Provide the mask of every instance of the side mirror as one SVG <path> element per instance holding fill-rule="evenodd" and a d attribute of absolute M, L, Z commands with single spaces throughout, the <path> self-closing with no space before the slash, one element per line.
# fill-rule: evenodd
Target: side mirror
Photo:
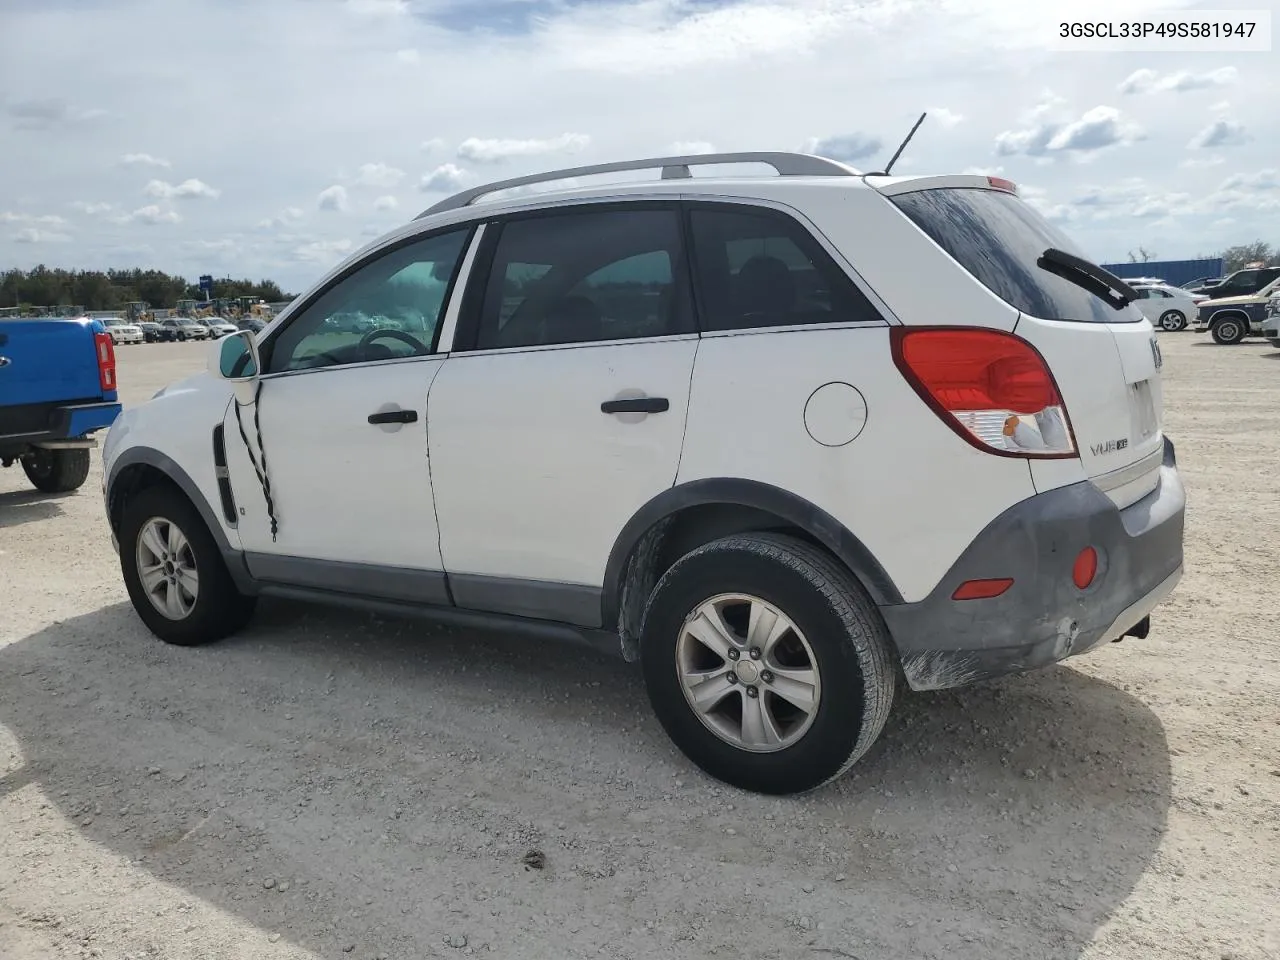
<path fill-rule="evenodd" d="M 213 342 L 209 358 L 210 373 L 233 384 L 238 402 L 244 405 L 252 402 L 260 369 L 260 356 L 256 339 L 253 331 L 237 331 Z"/>

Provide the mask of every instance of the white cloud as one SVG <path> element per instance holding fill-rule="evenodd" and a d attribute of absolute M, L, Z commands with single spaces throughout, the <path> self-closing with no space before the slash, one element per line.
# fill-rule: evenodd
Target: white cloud
<path fill-rule="evenodd" d="M 352 249 L 353 245 L 349 239 L 337 239 L 339 240 L 316 241 L 310 242 L 296 248 L 293 253 L 293 258 L 300 261 L 321 263 L 328 265 L 333 264 Z"/>
<path fill-rule="evenodd" d="M 395 55 L 397 60 L 403 63 L 412 64 L 420 63 L 421 57 L 418 50 L 411 48 L 397 50 Z"/>
<path fill-rule="evenodd" d="M 1187 92 L 1226 86 L 1235 83 L 1239 75 L 1237 68 L 1233 66 L 1225 66 L 1217 69 L 1196 73 L 1185 71 L 1180 71 L 1162 75 L 1153 69 L 1145 68 L 1134 71 L 1118 85 L 1118 91 L 1126 95 L 1161 92 Z"/>
<path fill-rule="evenodd" d="M 317 206 L 321 211 L 344 212 L 348 207 L 348 195 L 346 189 L 340 185 L 332 185 L 318 193 Z"/>
<path fill-rule="evenodd" d="M 171 165 L 167 159 L 156 157 L 147 153 L 129 153 L 120 157 L 120 164 L 128 166 L 144 166 L 164 168 L 169 168 Z"/>
<path fill-rule="evenodd" d="M 590 144 L 591 139 L 588 135 L 576 133 L 566 133 L 549 139 L 488 139 L 469 137 L 460 144 L 456 152 L 459 158 L 478 163 L 498 163 L 517 158 L 541 157 L 551 154 L 580 152 Z"/>
<path fill-rule="evenodd" d="M 1126 146 L 1144 138 L 1145 134 L 1141 127 L 1125 118 L 1117 109 L 1103 105 L 1092 108 L 1074 120 L 1042 119 L 1056 112 L 1056 104 L 1043 103 L 1036 109 L 1038 120 L 1028 127 L 1018 130 L 1005 131 L 997 135 L 995 143 L 997 155 L 1005 156 L 1024 155 L 1034 157 L 1073 154 L 1087 155 L 1115 146 Z"/>
<path fill-rule="evenodd" d="M 816 137 L 808 139 L 802 147 L 802 152 L 812 154 L 855 165 L 882 152 L 885 146 L 879 138 L 861 133 L 855 132 L 825 137 Z"/>
<path fill-rule="evenodd" d="M 398 185 L 405 176 L 405 172 L 381 162 L 361 164 L 354 181 L 356 186 L 380 188 L 393 188 Z"/>
<path fill-rule="evenodd" d="M 1200 169 L 1214 167 L 1222 165 L 1226 160 L 1223 156 L 1216 156 L 1198 157 L 1190 157 L 1182 161 L 1180 166 L 1190 169 Z"/>
<path fill-rule="evenodd" d="M 181 217 L 176 211 L 165 209 L 157 205 L 148 205 L 137 209 L 130 213 L 114 218 L 116 222 L 124 224 L 137 223 L 152 226 L 163 224 L 175 224 L 181 222 Z"/>
<path fill-rule="evenodd" d="M 77 211 L 90 216 L 97 216 L 109 213 L 115 209 L 115 204 L 103 202 L 71 201 L 69 205 Z"/>
<path fill-rule="evenodd" d="M 1189 149 L 1203 149 L 1242 145 L 1248 142 L 1249 137 L 1243 124 L 1223 118 L 1214 121 L 1194 135 L 1187 145 Z"/>
<path fill-rule="evenodd" d="M 467 173 L 457 166 L 451 163 L 446 163 L 423 175 L 419 184 L 419 191 L 424 192 L 437 192 L 450 193 L 462 189 L 467 179 Z"/>
<path fill-rule="evenodd" d="M 356 15 L 368 17 L 398 17 L 406 14 L 410 11 L 407 0 L 345 0 L 345 7 L 348 12 Z"/>
<path fill-rule="evenodd" d="M 396 209 L 399 205 L 396 197 L 391 195 L 378 196 L 373 205 L 375 210 L 384 211 L 388 211 Z"/>
<path fill-rule="evenodd" d="M 197 179 L 192 178 L 175 185 L 156 179 L 150 180 L 144 188 L 144 192 L 150 196 L 161 199 L 195 199 L 204 198 L 215 199 L 220 196 L 220 191 Z"/>
<path fill-rule="evenodd" d="M 260 220 L 257 225 L 259 229 L 277 229 L 300 220 L 304 215 L 304 211 L 296 207 L 287 207 L 275 216 Z"/>
<path fill-rule="evenodd" d="M 425 153 L 435 153 L 445 148 L 445 141 L 440 138 L 431 138 L 422 142 L 420 146 L 420 150 Z"/>
<path fill-rule="evenodd" d="M 952 128 L 964 121 L 965 117 L 961 114 L 944 107 L 931 107 L 926 110 L 928 117 L 926 122 L 935 121 L 944 128 Z"/>
<path fill-rule="evenodd" d="M 703 155 L 717 152 L 713 144 L 705 141 L 678 141 L 669 145 L 666 149 L 666 155 L 675 156 L 682 156 Z"/>
<path fill-rule="evenodd" d="M 65 224 L 66 220 L 60 216 L 51 214 L 43 215 L 37 215 L 8 211 L 0 212 L 0 223 L 7 223 L 49 226 L 59 226 Z"/>
<path fill-rule="evenodd" d="M 72 238 L 64 233 L 42 230 L 33 227 L 29 227 L 20 231 L 12 236 L 13 242 L 27 244 L 56 243 L 69 242 Z"/>

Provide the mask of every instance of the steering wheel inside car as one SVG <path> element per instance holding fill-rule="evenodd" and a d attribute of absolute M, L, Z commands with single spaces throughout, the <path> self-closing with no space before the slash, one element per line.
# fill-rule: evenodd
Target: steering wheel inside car
<path fill-rule="evenodd" d="M 363 335 L 359 341 L 358 348 L 362 356 L 368 353 L 367 349 L 370 344 L 377 339 L 386 338 L 397 340 L 409 346 L 416 355 L 424 355 L 430 352 L 428 347 L 414 337 L 402 331 L 393 329 L 374 329 Z"/>

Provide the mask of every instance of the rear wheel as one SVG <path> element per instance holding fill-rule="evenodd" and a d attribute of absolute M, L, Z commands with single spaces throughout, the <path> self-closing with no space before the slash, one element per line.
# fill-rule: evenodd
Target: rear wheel
<path fill-rule="evenodd" d="M 250 620 L 256 599 L 238 592 L 215 541 L 197 510 L 176 488 L 156 485 L 145 489 L 126 504 L 119 537 L 122 574 L 135 611 L 151 631 L 163 641 L 188 647 L 216 641 L 236 632 Z"/>
<path fill-rule="evenodd" d="M 64 449 L 54 450 L 38 448 L 22 458 L 22 466 L 29 480 L 38 490 L 48 493 L 62 493 L 76 490 L 86 481 L 90 467 L 90 453 L 88 449 Z"/>
<path fill-rule="evenodd" d="M 1234 317 L 1229 317 L 1218 321 L 1212 328 L 1212 337 L 1216 343 L 1224 345 L 1232 345 L 1240 343 L 1246 337 L 1247 329 L 1243 321 Z"/>
<path fill-rule="evenodd" d="M 1175 310 L 1169 310 L 1162 314 L 1159 319 L 1159 326 L 1164 330 L 1170 332 L 1177 332 L 1185 329 L 1188 322 L 1186 317 L 1181 311 Z"/>
<path fill-rule="evenodd" d="M 730 536 L 702 546 L 677 561 L 655 586 L 646 612 L 641 642 L 641 659 L 650 701 L 667 734 L 688 757 L 711 776 L 744 789 L 777 795 L 806 791 L 836 778 L 863 756 L 883 729 L 897 682 L 887 630 L 872 602 L 851 575 L 821 550 L 792 537 L 774 533 Z"/>

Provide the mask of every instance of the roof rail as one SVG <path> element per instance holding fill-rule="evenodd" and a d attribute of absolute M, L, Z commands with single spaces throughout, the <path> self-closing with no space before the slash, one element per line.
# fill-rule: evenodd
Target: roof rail
<path fill-rule="evenodd" d="M 480 197 L 511 188 L 584 176 L 617 172 L 662 168 L 661 179 L 686 179 L 692 177 L 690 166 L 738 163 L 762 163 L 773 167 L 779 176 L 860 176 L 859 172 L 837 161 L 809 154 L 765 151 L 756 152 L 717 153 L 664 157 L 599 164 L 556 170 L 498 181 L 461 191 L 437 203 L 421 213 L 415 219 L 467 206 Z"/>

